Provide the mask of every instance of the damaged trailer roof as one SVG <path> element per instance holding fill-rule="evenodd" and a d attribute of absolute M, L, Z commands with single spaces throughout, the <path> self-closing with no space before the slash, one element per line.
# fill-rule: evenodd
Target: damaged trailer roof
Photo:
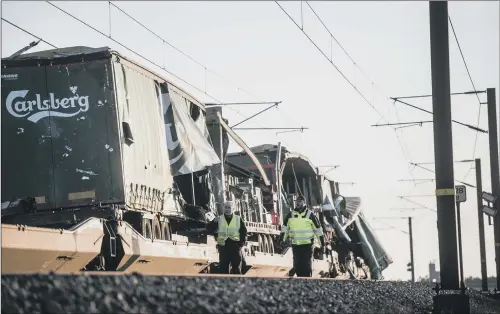
<path fill-rule="evenodd" d="M 107 58 L 113 55 L 130 62 L 139 67 L 143 70 L 148 72 L 150 75 L 155 76 L 157 80 L 166 82 L 174 86 L 188 96 L 190 101 L 205 111 L 205 105 L 184 89 L 151 69 L 141 65 L 140 62 L 132 58 L 127 57 L 115 50 L 107 46 L 95 48 L 84 46 L 74 46 L 72 47 L 68 47 L 52 49 L 28 53 L 24 53 L 12 59 L 8 57 L 2 58 L 2 65 L 11 66 L 15 66 L 19 65 L 24 66 L 35 65 L 39 64 L 42 65 L 51 64 L 56 65 L 60 63 L 76 62 L 80 62 L 96 60 Z"/>
<path fill-rule="evenodd" d="M 285 146 L 282 146 L 282 160 L 285 160 L 286 162 L 284 169 L 282 169 L 283 174 L 288 173 L 292 174 L 294 169 L 297 175 L 302 175 L 306 176 L 317 175 L 316 168 L 310 160 L 304 155 L 297 152 L 292 152 L 287 150 Z M 256 155 L 264 155 L 269 152 L 268 158 L 271 163 L 275 163 L 277 147 L 277 145 L 269 144 L 263 144 L 257 146 L 251 147 L 250 150 Z M 248 155 L 243 151 L 240 152 L 230 153 L 227 156 L 229 157 L 244 156 Z"/>
<path fill-rule="evenodd" d="M 75 95 L 81 99 L 82 110 L 68 116 L 67 107 L 52 106 L 67 115 L 48 114 L 45 107 L 37 106 L 37 111 L 25 119 L 20 119 L 15 115 L 6 114 L 9 108 L 2 108 L 2 147 L 12 146 L 6 139 L 14 143 L 21 133 L 24 140 L 15 144 L 23 146 L 14 153 L 2 154 L 2 169 L 10 169 L 24 159 L 31 167 L 20 174 L 15 170 L 1 178 L 19 183 L 2 184 L 2 196 L 8 200 L 23 196 L 38 197 L 39 207 L 86 206 L 96 200 L 103 203 L 123 203 L 131 199 L 126 195 L 133 190 L 125 187 L 147 183 L 151 188 L 160 191 L 170 191 L 173 176 L 203 169 L 221 162 L 212 147 L 206 127 L 204 105 L 178 86 L 138 63 L 125 57 L 107 47 L 93 48 L 78 46 L 23 54 L 10 58 L 2 58 L 2 74 L 9 74 L 13 79 L 2 79 L 3 103 L 10 93 L 26 92 L 28 100 L 51 95 L 51 101 L 60 96 L 67 101 Z M 164 202 L 151 202 L 146 206 L 176 208 L 167 192 Z M 72 119 L 62 119 L 79 114 L 85 116 Z M 31 107 L 23 105 L 23 115 Z M 37 124 L 40 116 L 48 118 Z M 93 149 L 96 145 L 103 148 L 97 151 Z M 135 202 L 131 206 L 144 206 Z M 28 180 L 24 179 L 32 177 L 38 180 Z"/>
<path fill-rule="evenodd" d="M 362 202 L 360 197 L 344 197 L 334 193 L 334 181 L 329 179 L 321 174 L 322 180 L 323 199 L 321 204 L 326 216 L 328 224 L 333 224 L 345 231 L 348 226 L 355 226 L 354 231 L 362 244 L 361 247 L 374 279 L 381 279 L 383 270 L 387 268 L 393 261 L 384 248 L 364 216 L 362 206 Z M 284 170 L 282 168 L 282 175 L 293 175 L 294 171 L 297 176 L 314 176 L 318 175 L 317 169 L 309 159 L 302 154 L 290 151 L 282 146 L 282 158 L 285 162 Z M 278 146 L 270 144 L 265 144 L 253 147 L 252 146 L 251 151 L 262 159 L 266 159 L 270 163 L 276 163 L 276 153 Z M 245 151 L 236 153 L 228 154 L 228 157 L 233 157 L 234 161 L 245 163 L 239 156 L 246 156 Z M 337 222 L 331 221 L 335 218 Z M 336 231 L 342 233 L 341 229 Z"/>
<path fill-rule="evenodd" d="M 262 184 L 265 184 L 263 178 L 259 175 L 245 169 L 233 163 L 226 161 L 225 164 L 224 172 L 227 174 L 237 177 L 248 177 L 252 178 L 258 182 Z"/>

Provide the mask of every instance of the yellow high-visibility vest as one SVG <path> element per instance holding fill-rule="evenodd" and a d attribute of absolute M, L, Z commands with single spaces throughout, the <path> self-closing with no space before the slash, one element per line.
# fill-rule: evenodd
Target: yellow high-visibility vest
<path fill-rule="evenodd" d="M 288 220 L 287 226 L 283 226 L 282 230 L 285 234 L 284 239 L 288 237 L 292 240 L 292 245 L 297 245 L 310 244 L 312 239 L 316 236 L 319 237 L 323 235 L 323 231 L 321 227 L 317 229 L 310 217 L 313 213 L 309 210 L 305 210 L 302 214 L 296 211 L 292 211 L 292 215 Z"/>
<path fill-rule="evenodd" d="M 240 241 L 240 235 L 239 230 L 241 221 L 239 216 L 234 215 L 229 224 L 227 222 L 224 215 L 220 215 L 219 219 L 217 237 L 217 244 L 221 245 L 221 246 L 225 245 L 225 242 L 228 238 L 234 241 Z"/>

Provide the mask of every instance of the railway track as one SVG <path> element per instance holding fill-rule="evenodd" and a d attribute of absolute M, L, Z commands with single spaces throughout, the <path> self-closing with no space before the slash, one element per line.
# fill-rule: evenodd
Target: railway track
<path fill-rule="evenodd" d="M 148 273 L 144 274 L 136 273 L 128 273 L 112 271 L 87 271 L 83 272 L 70 274 L 63 274 L 51 273 L 47 274 L 37 273 L 30 274 L 18 273 L 12 273 L 7 276 L 44 276 L 48 275 L 59 276 L 136 276 L 159 277 L 184 277 L 188 278 L 191 277 L 195 278 L 199 277 L 210 278 L 259 278 L 268 279 L 301 280 L 350 280 L 346 278 L 329 278 L 307 277 L 294 277 L 272 276 L 255 276 L 249 275 L 227 274 L 207 274 L 203 273 L 197 274 L 169 273 L 170 274 L 158 273 Z"/>
<path fill-rule="evenodd" d="M 355 280 L 332 280 L 263 278 L 222 275 L 157 276 L 132 274 L 128 275 L 106 272 L 86 272 L 85 275 L 57 275 L 53 274 L 21 275 L 10 275 L 2 276 L 2 313 L 178 313 L 430 313 L 432 309 L 432 286 L 428 284 L 403 282 Z M 468 291 L 471 301 L 472 313 L 500 313 L 500 301 L 491 299 L 475 291 Z"/>

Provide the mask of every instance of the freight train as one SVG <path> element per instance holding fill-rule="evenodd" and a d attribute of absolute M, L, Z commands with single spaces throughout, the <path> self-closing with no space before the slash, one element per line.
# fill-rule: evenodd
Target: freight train
<path fill-rule="evenodd" d="M 326 254 L 317 250 L 314 255 L 312 276 L 349 279 L 381 279 L 383 270 L 392 262 L 363 216 L 360 197 L 341 197 L 336 183 L 321 175 L 305 156 L 289 151 L 279 143 L 250 148 L 228 125 L 221 106 L 206 106 L 180 87 L 144 66 L 107 47 L 93 48 L 78 46 L 15 55 L 2 59 L 2 188 L 2 273 L 76 273 L 84 271 L 114 271 L 123 273 L 164 274 L 192 274 L 217 272 L 218 257 L 214 235 L 206 231 L 206 226 L 221 213 L 223 203 L 229 199 L 236 204 L 236 210 L 245 220 L 249 236 L 244 249 L 244 276 L 293 276 L 292 254 L 288 247 L 281 247 L 278 240 L 283 217 L 293 208 L 296 195 L 304 195 L 323 225 L 328 245 Z M 228 153 L 229 140 L 235 141 L 243 150 L 238 153 Z"/>

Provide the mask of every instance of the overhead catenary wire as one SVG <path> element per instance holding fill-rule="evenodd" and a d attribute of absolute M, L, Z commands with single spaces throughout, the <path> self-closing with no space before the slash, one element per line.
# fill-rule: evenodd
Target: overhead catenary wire
<path fill-rule="evenodd" d="M 23 28 L 13 23 L 2 17 L 1 19 L 5 22 L 39 40 L 47 44 L 56 49 L 58 49 L 57 45 L 52 44 L 38 36 Z M 173 76 L 178 78 L 194 88 L 196 87 L 185 81 L 181 78 L 174 74 L 168 71 L 154 62 L 143 56 L 137 53 L 133 50 L 129 48 L 117 41 L 109 37 L 112 40 L 126 49 L 130 51 L 165 71 Z M 56 7 L 65 13 L 80 21 L 82 23 L 93 29 L 103 35 L 107 37 L 104 33 L 101 32 L 84 22 L 75 17 L 54 5 L 47 1 L 50 4 Z M 202 92 L 216 101 L 220 102 L 219 100 L 212 96 L 200 90 Z"/>
<path fill-rule="evenodd" d="M 409 125 L 407 126 L 419 125 L 421 126 L 426 123 L 432 123 L 433 121 L 431 120 L 429 121 L 422 121 L 404 122 L 395 123 L 379 124 L 370 125 L 373 127 L 390 126 L 401 125 Z"/>
<path fill-rule="evenodd" d="M 108 1 L 108 3 L 120 11 L 132 20 L 138 24 L 153 35 L 169 46 L 189 59 L 207 71 L 218 77 L 225 82 L 230 85 L 254 98 L 258 98 L 258 97 L 239 86 L 231 82 L 223 76 L 212 70 L 183 51 L 179 48 L 175 46 L 139 21 L 131 15 L 111 1 Z"/>
<path fill-rule="evenodd" d="M 65 10 L 55 5 L 49 1 L 45 1 L 49 4 L 54 7 L 58 10 L 64 13 L 75 20 L 78 21 L 96 32 L 108 38 L 117 44 L 128 50 L 138 56 L 149 62 L 159 68 L 162 69 L 170 75 L 174 76 L 175 78 L 180 80 L 184 83 L 190 86 L 200 92 L 206 95 L 218 103 L 222 103 L 222 101 L 207 93 L 202 90 L 194 85 L 188 82 L 174 73 L 139 53 L 118 41 L 110 36 L 107 35 L 101 31 Z"/>
<path fill-rule="evenodd" d="M 353 63 L 355 67 L 359 69 L 362 74 L 370 81 L 373 86 L 375 84 L 374 83 L 370 78 L 359 66 L 350 55 L 337 39 L 331 32 L 328 27 L 327 27 L 323 21 L 309 3 L 308 1 L 305 1 L 306 3 L 313 13 L 317 18 L 331 37 L 339 46 L 342 50 L 348 57 Z"/>
<path fill-rule="evenodd" d="M 472 160 L 467 159 L 463 160 L 457 160 L 453 162 L 455 163 L 464 163 L 473 162 L 476 160 Z M 413 163 L 419 165 L 424 165 L 435 164 L 435 162 L 419 162 L 417 163 Z"/>
<path fill-rule="evenodd" d="M 276 0 L 275 2 L 280 8 L 289 18 L 302 32 L 308 39 L 317 49 L 331 64 L 341 75 L 354 89 L 365 101 L 379 116 L 387 122 L 389 123 L 389 122 L 379 111 L 359 90 L 345 75 L 335 64 L 322 50 L 311 38 L 283 8 Z"/>
<path fill-rule="evenodd" d="M 239 127 L 231 127 L 231 129 L 236 130 L 285 130 L 298 131 L 302 132 L 309 128 L 301 127 L 271 127 L 257 128 Z M 283 133 L 285 132 L 280 132 Z"/>
<path fill-rule="evenodd" d="M 396 227 L 383 221 L 383 220 L 388 219 L 408 219 L 408 217 L 374 217 L 373 220 L 379 221 L 383 224 L 390 228 L 401 232 L 407 234 L 409 234 L 410 233 L 406 231 Z"/>
<path fill-rule="evenodd" d="M 436 179 L 401 179 L 396 181 L 401 182 L 406 182 L 411 181 L 409 182 L 418 181 L 433 181 Z"/>
<path fill-rule="evenodd" d="M 474 91 L 460 92 L 452 93 L 449 95 L 475 95 L 478 99 L 480 105 L 488 103 L 486 102 L 481 102 L 478 95 L 486 93 L 486 90 L 479 91 L 473 90 Z M 394 101 L 399 101 L 402 99 L 406 99 L 425 98 L 432 97 L 432 94 L 427 94 L 423 95 L 405 96 L 391 97 Z M 477 137 L 478 136 L 477 132 L 487 133 L 485 130 L 479 129 L 480 116 L 478 116 L 477 127 L 466 125 L 466 126 L 476 131 L 476 137 L 475 141 L 477 141 Z M 467 172 L 462 180 L 465 180 L 470 172 L 473 168 L 473 164 L 471 164 Z M 475 158 L 475 151 L 477 142 L 474 142 L 473 158 Z M 473 163 L 475 159 L 471 159 L 466 161 L 472 163 Z M 463 60 L 465 64 L 465 59 L 463 59 Z M 403 126 L 402 129 L 407 126 Z M 413 124 L 409 126 L 414 126 Z M 403 102 L 401 103 L 408 104 Z M 416 107 L 414 108 L 421 109 Z M 481 107 L 478 108 L 481 110 Z M 480 111 L 478 114 L 480 115 Z M 471 81 L 472 83 L 472 78 Z"/>
<path fill-rule="evenodd" d="M 427 168 L 415 163 L 411 163 L 413 166 L 418 167 L 422 169 L 430 172 L 435 173 L 433 170 Z M 455 179 L 455 181 L 463 184 L 472 188 L 476 188 L 476 186 L 460 180 Z"/>
<path fill-rule="evenodd" d="M 91 29 L 100 34 L 106 37 L 122 47 L 126 49 L 145 60 L 149 62 L 160 69 L 164 70 L 165 72 L 181 81 L 191 87 L 200 92 L 204 94 L 216 102 L 222 104 L 223 102 L 207 92 L 190 83 L 186 80 L 177 75 L 171 71 L 167 70 L 165 66 L 162 66 L 141 54 L 131 48 L 127 46 L 115 39 L 110 36 L 112 35 L 107 35 L 101 31 L 65 10 L 54 4 L 49 1 L 45 1 L 49 4 L 70 17 Z M 248 119 L 248 117 L 244 115 L 240 112 L 230 107 L 227 107 L 231 110 L 237 113 L 243 117 Z M 260 127 L 261 125 L 257 123 Z"/>
<path fill-rule="evenodd" d="M 404 148 L 406 145 L 403 144 L 396 130 L 399 129 L 401 130 L 403 128 L 401 127 L 394 129 L 400 147 L 406 161 L 407 162 L 409 163 L 411 159 L 411 155 L 410 157 L 408 157 Z M 399 116 L 398 111 L 396 106 L 394 106 L 394 110 L 396 115 L 396 119 L 398 123 L 401 121 Z M 414 178 L 414 176 L 412 170 L 408 169 L 409 172 L 411 177 Z M 407 146 L 406 148 L 408 148 Z"/>
<path fill-rule="evenodd" d="M 388 229 L 392 229 L 403 233 L 405 234 L 409 234 L 410 233 L 406 231 L 391 225 L 391 224 L 386 223 L 382 221 L 381 220 L 382 224 L 387 225 Z M 407 219 L 405 218 L 400 218 L 403 219 Z"/>
<path fill-rule="evenodd" d="M 301 31 L 307 38 L 316 48 L 330 63 L 363 99 L 384 121 L 389 122 L 380 112 L 361 92 L 344 74 L 335 64 L 332 59 L 328 57 L 316 43 L 311 38 L 304 30 L 288 13 L 276 0 L 275 2 L 279 7 L 288 17 Z M 369 79 L 373 86 L 374 86 L 373 80 L 370 80 L 366 74 L 357 64 L 353 59 L 341 45 L 321 19 L 311 6 L 306 2 L 307 4 L 331 36 L 348 56 L 358 69 Z M 395 132 L 399 145 L 405 158 L 408 163 L 410 159 L 409 159 L 398 134 Z M 412 178 L 413 174 L 410 169 L 408 169 Z M 387 100 L 390 98 L 386 96 Z"/>
<path fill-rule="evenodd" d="M 455 29 L 450 16 L 448 16 L 449 21 L 452 29 L 453 34 L 455 39 L 460 53 L 467 72 L 469 78 L 472 85 L 474 91 L 476 91 L 475 85 L 474 83 L 468 67 L 459 42 Z M 479 104 L 477 120 L 477 127 L 479 127 L 480 120 L 481 114 L 481 107 L 482 109 L 480 98 L 479 100 L 479 96 L 476 92 L 476 96 Z M 474 141 L 472 159 L 475 159 L 476 149 L 477 147 L 478 133 L 476 132 Z M 470 173 L 473 164 L 472 163 L 469 169 L 465 175 L 462 180 L 466 179 Z"/>
<path fill-rule="evenodd" d="M 196 64 L 204 69 L 205 73 L 205 90 L 206 92 L 207 77 L 206 73 L 209 72 L 221 79 L 224 82 L 240 91 L 245 93 L 250 96 L 254 98 L 259 98 L 252 93 L 241 87 L 231 82 L 227 79 L 218 73 L 212 70 L 208 67 L 195 59 L 162 37 L 132 16 L 132 15 L 110 1 L 108 3 L 113 6 L 128 17 L 146 30 L 164 43 L 172 48 Z M 242 102 L 240 103 L 231 103 L 231 105 L 258 104 L 276 103 L 277 102 L 262 101 L 257 102 L 247 103 Z M 246 118 L 248 117 L 244 115 L 238 110 L 228 107 L 231 110 Z M 223 104 L 217 104 L 220 105 L 226 106 L 230 103 L 225 103 Z M 257 115 L 257 114 L 249 118 L 244 121 L 249 120 Z M 257 124 L 262 127 L 262 125 L 258 123 Z M 209 104 L 212 106 L 215 104 Z"/>
<path fill-rule="evenodd" d="M 193 62 L 204 69 L 205 73 L 205 87 L 204 91 L 206 92 L 206 88 L 207 80 L 206 72 L 209 72 L 221 79 L 225 83 L 250 96 L 254 98 L 259 98 L 245 89 L 231 82 L 227 79 L 218 73 L 212 70 L 208 67 L 195 59 L 162 37 L 142 23 L 135 18 L 129 13 L 124 10 L 112 2 L 108 1 L 109 5 L 114 7 L 124 14 L 129 18 L 142 27 L 157 38 L 161 40 L 165 44 L 169 46 Z M 231 110 L 237 113 L 246 118 L 240 111 L 229 107 L 227 107 Z M 260 101 L 259 103 L 265 104 L 266 103 L 275 103 L 271 102 Z M 225 103 L 220 105 L 226 105 Z M 244 104 L 243 102 L 238 104 Z M 250 118 L 252 118 L 257 115 L 255 115 Z M 258 104 L 257 102 L 253 104 Z M 257 123 L 260 127 L 261 125 Z M 245 120 L 249 120 L 249 118 Z"/>
<path fill-rule="evenodd" d="M 207 71 L 213 74 L 218 77 L 224 81 L 229 81 L 219 74 L 212 70 L 207 67 L 207 66 L 196 60 L 183 51 L 172 44 L 146 26 L 140 22 L 130 14 L 110 1 L 108 1 L 110 5 L 112 5 L 128 17 L 159 39 L 164 43 L 168 45 L 192 61 L 198 65 L 202 67 Z M 229 84 L 243 92 L 255 98 L 259 98 L 239 86 L 231 83 Z M 241 114 L 241 112 L 230 107 L 227 108 L 234 111 L 247 118 L 243 121 L 246 121 L 253 117 L 257 115 L 256 114 L 249 118 Z M 248 129 L 257 129 L 264 130 L 269 129 L 257 123 L 262 128 L 245 128 Z M 276 103 L 274 102 L 265 102 L 261 101 L 260 104 L 271 103 Z M 247 103 L 231 103 L 237 105 L 245 104 Z M 219 105 L 227 105 L 225 103 Z M 302 130 L 309 128 L 302 128 Z M 276 106 L 277 110 L 279 108 Z M 205 78 L 206 81 L 206 75 Z"/>
<path fill-rule="evenodd" d="M 313 13 L 317 18 L 325 29 L 329 34 L 331 39 L 333 39 L 352 62 L 357 69 L 368 79 L 373 87 L 377 86 L 373 81 L 366 73 L 354 60 L 351 56 L 346 50 L 332 33 L 307 0 L 306 3 Z M 404 146 L 397 132 L 395 132 L 399 145 L 407 162 L 412 158 L 408 158 L 407 154 L 403 146 Z M 400 122 L 399 116 L 397 113 L 397 109 L 395 106 L 396 117 L 398 122 Z M 414 177 L 410 169 L 409 171 L 411 176 Z M 384 96 L 388 99 L 390 98 L 387 95 Z M 332 52 L 333 54 L 333 48 L 331 48 Z M 332 59 L 334 57 L 331 57 L 331 61 Z"/>
<path fill-rule="evenodd" d="M 208 93 L 204 91 L 172 72 L 167 70 L 165 66 L 161 66 L 155 62 L 146 57 L 125 45 L 115 39 L 111 37 L 111 24 L 110 27 L 110 33 L 108 36 L 94 27 L 75 16 L 63 9 L 55 5 L 48 1 L 46 2 L 59 10 L 69 16 L 83 24 L 91 29 L 108 38 L 117 44 L 128 50 L 138 56 L 149 62 L 159 68 L 163 70 L 167 73 L 178 79 L 184 83 L 188 85 L 211 98 L 213 100 L 219 103 L 223 102 Z M 242 114 L 238 111 L 231 108 L 229 108 L 238 113 L 243 117 L 246 118 L 246 116 Z"/>
<path fill-rule="evenodd" d="M 412 211 L 422 209 L 426 209 L 422 207 L 414 207 L 410 208 L 402 207 L 400 208 L 390 208 L 390 210 L 395 210 L 399 211 L 412 210 Z"/>
<path fill-rule="evenodd" d="M 424 95 L 420 95 L 406 96 L 394 97 L 392 98 L 401 99 L 408 99 L 421 98 L 425 98 L 432 97 L 432 95 L 430 94 L 426 94 Z M 475 94 L 486 93 L 486 91 L 470 91 L 466 92 L 458 92 L 449 94 L 452 96 L 459 95 L 468 95 Z"/>
<path fill-rule="evenodd" d="M 418 110 L 432 115 L 434 114 L 433 112 L 419 107 L 411 104 L 407 102 L 402 101 L 396 98 L 391 98 L 396 102 L 398 102 Z M 466 127 L 478 132 L 487 133 L 489 132 L 478 127 L 475 127 L 469 124 L 464 123 L 451 119 L 451 121 L 455 123 Z"/>
<path fill-rule="evenodd" d="M 422 208 L 435 212 L 437 212 L 438 211 L 434 209 L 417 202 L 414 201 L 406 198 L 404 196 L 400 196 L 399 198 L 408 202 L 412 203 L 412 204 L 420 206 Z"/>
<path fill-rule="evenodd" d="M 17 25 L 2 17 L 1 20 L 22 31 L 41 41 L 50 46 L 56 49 L 58 48 L 58 47 L 39 37 L 30 32 L 23 28 Z"/>
<path fill-rule="evenodd" d="M 160 68 L 164 69 L 165 68 L 158 65 L 153 62 L 152 62 L 146 58 L 145 59 L 148 61 L 154 64 Z M 206 93 L 206 92 L 199 90 L 201 89 L 196 89 L 199 91 L 205 94 L 210 97 L 212 96 Z M 170 74 L 177 77 L 177 78 L 182 80 L 182 79 L 178 77 L 174 74 L 170 72 L 168 73 Z M 184 83 L 186 83 L 195 88 L 194 86 L 186 82 Z M 143 58 L 144 58 L 142 55 L 138 55 Z M 130 50 L 129 48 L 125 47 L 126 49 Z M 135 53 L 135 52 L 131 50 L 131 51 Z M 106 37 L 111 37 L 109 36 L 108 36 Z M 88 24 L 87 26 L 89 26 Z M 404 149 L 403 150 L 404 152 Z"/>

